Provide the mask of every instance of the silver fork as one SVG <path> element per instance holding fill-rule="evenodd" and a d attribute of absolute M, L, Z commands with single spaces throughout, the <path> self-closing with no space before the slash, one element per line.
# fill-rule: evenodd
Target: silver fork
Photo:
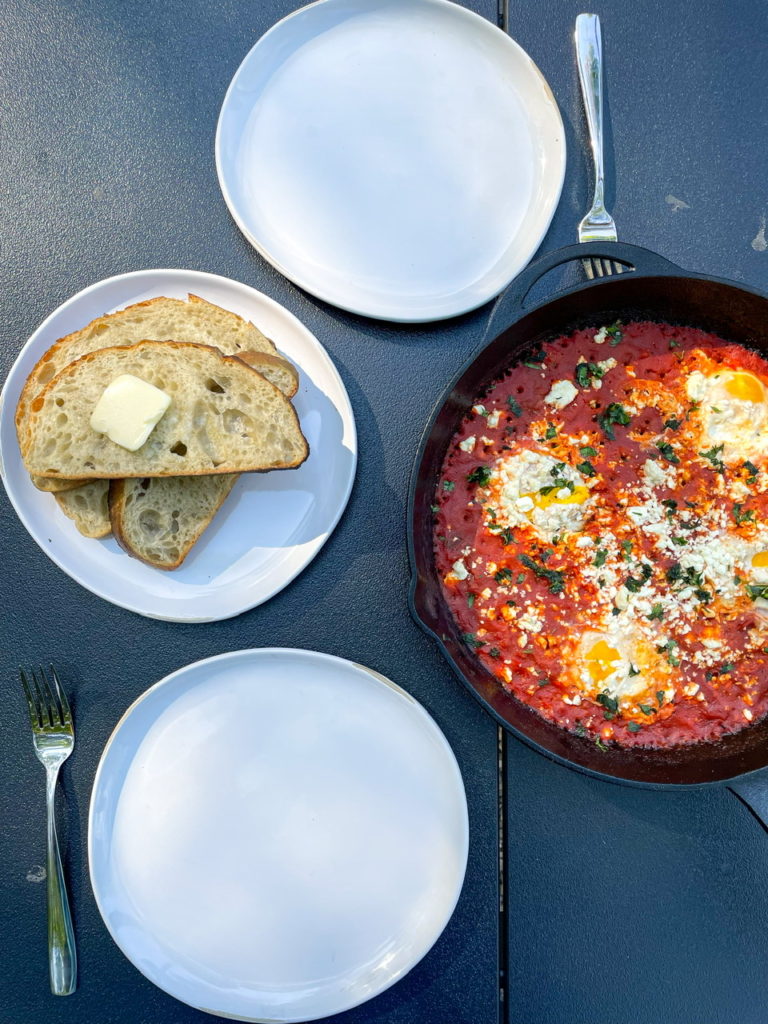
<path fill-rule="evenodd" d="M 617 242 L 616 224 L 606 209 L 604 203 L 603 114 L 602 36 L 599 17 L 594 14 L 581 13 L 576 18 L 575 41 L 580 84 L 586 113 L 595 174 L 595 187 L 592 207 L 578 226 L 579 242 Z M 588 278 L 609 276 L 623 271 L 622 265 L 615 261 L 593 257 L 581 260 Z"/>
<path fill-rule="evenodd" d="M 74 746 L 74 731 L 71 711 L 65 694 L 55 671 L 51 665 L 50 670 L 51 682 L 43 669 L 28 671 L 20 670 L 21 682 L 27 699 L 35 753 L 46 770 L 48 939 L 50 984 L 53 995 L 68 995 L 76 991 L 77 961 L 73 927 L 56 832 L 54 802 L 56 783 L 61 766 L 71 753 Z"/>

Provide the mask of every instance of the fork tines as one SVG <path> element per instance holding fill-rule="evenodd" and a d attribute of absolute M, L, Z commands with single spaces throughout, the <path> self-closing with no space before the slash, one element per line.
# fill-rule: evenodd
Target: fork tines
<path fill-rule="evenodd" d="M 43 728 L 59 724 L 68 726 L 72 721 L 70 708 L 64 691 L 52 664 L 49 669 L 52 684 L 44 668 L 26 670 L 19 668 L 21 681 L 29 707 L 30 717 L 33 727 Z"/>
<path fill-rule="evenodd" d="M 623 273 L 624 268 L 621 263 L 607 259 L 601 259 L 597 257 L 590 257 L 582 260 L 583 266 L 586 274 L 589 280 L 610 276 Z"/>

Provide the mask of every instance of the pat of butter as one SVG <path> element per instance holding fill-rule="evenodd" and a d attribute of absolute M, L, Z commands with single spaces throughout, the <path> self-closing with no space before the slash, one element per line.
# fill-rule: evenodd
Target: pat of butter
<path fill-rule="evenodd" d="M 170 405 L 172 399 L 165 392 L 131 374 L 124 374 L 119 376 L 107 386 L 93 410 L 89 423 L 93 430 L 107 435 L 113 442 L 130 451 L 137 451 L 145 442 Z"/>

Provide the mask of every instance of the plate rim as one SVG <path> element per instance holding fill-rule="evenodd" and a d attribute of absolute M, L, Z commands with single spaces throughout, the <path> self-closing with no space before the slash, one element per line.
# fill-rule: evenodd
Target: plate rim
<path fill-rule="evenodd" d="M 557 188 L 552 190 L 550 202 L 551 207 L 543 222 L 541 231 L 532 246 L 526 247 L 520 265 L 494 290 L 468 303 L 462 303 L 448 311 L 430 312 L 427 305 L 419 315 L 396 315 L 392 312 L 373 312 L 358 305 L 341 301 L 335 296 L 308 286 L 300 274 L 289 272 L 283 263 L 262 243 L 258 241 L 246 225 L 238 210 L 226 182 L 222 152 L 223 118 L 241 74 L 265 40 L 282 30 L 285 24 L 313 8 L 332 3 L 348 2 L 345 0 L 313 0 L 281 18 L 261 35 L 240 62 L 228 86 L 220 108 L 216 126 L 214 148 L 216 171 L 220 189 L 230 215 L 240 231 L 252 247 L 284 277 L 307 293 L 343 311 L 376 320 L 394 323 L 430 323 L 443 321 L 472 312 L 498 296 L 530 262 L 542 244 L 550 228 L 561 199 L 567 167 L 567 145 L 564 121 L 559 105 L 547 80 L 534 60 L 516 40 L 488 19 L 452 0 L 417 0 L 421 3 L 448 11 L 455 17 L 464 18 L 475 25 L 482 23 L 485 29 L 497 32 L 505 39 L 508 46 L 526 63 L 551 103 L 552 111 L 559 125 L 559 134 Z"/>
<path fill-rule="evenodd" d="M 204 623 L 222 621 L 233 618 L 265 603 L 285 588 L 309 566 L 333 533 L 347 507 L 356 477 L 358 458 L 358 439 L 354 410 L 347 390 L 333 359 L 322 344 L 304 323 L 282 304 L 250 285 L 219 274 L 187 268 L 161 268 L 128 271 L 93 282 L 67 298 L 48 314 L 29 336 L 16 355 L 0 390 L 0 427 L 12 413 L 5 410 L 7 394 L 19 372 L 18 368 L 27 352 L 34 347 L 38 337 L 61 315 L 102 288 L 161 275 L 180 281 L 184 290 L 195 291 L 195 283 L 234 288 L 258 296 L 258 301 L 265 303 L 293 323 L 308 339 L 323 360 L 346 405 L 341 411 L 348 416 L 350 464 L 336 512 L 320 539 L 304 546 L 312 552 L 296 569 L 284 576 L 254 600 L 249 596 L 213 614 L 167 613 L 148 611 L 141 607 L 141 597 L 133 600 L 108 596 L 100 589 L 98 581 L 87 583 L 82 572 L 68 564 L 38 538 L 5 470 L 3 454 L 3 432 L 0 428 L 0 477 L 7 496 L 19 520 L 35 543 L 54 564 L 79 585 L 102 600 L 148 619 L 180 623 Z M 120 304 L 120 309 L 140 299 L 134 298 Z M 16 434 L 12 424 L 9 430 L 15 440 Z"/>
<path fill-rule="evenodd" d="M 468 862 L 470 833 L 468 805 L 462 772 L 455 753 L 440 725 L 420 701 L 398 684 L 380 672 L 353 660 L 309 648 L 287 647 L 253 647 L 224 652 L 186 664 L 157 680 L 135 698 L 120 716 L 111 731 L 99 756 L 88 803 L 86 852 L 90 886 L 102 923 L 120 952 L 136 970 L 156 987 L 177 1001 L 206 1013 L 251 1024 L 263 1024 L 265 1018 L 236 1016 L 188 1003 L 157 983 L 125 951 L 112 930 L 100 898 L 100 891 L 94 876 L 94 822 L 97 795 L 109 752 L 117 739 L 119 733 L 134 712 L 160 689 L 203 667 L 234 661 L 298 655 L 310 662 L 319 661 L 352 669 L 366 676 L 373 685 L 386 687 L 400 699 L 410 704 L 438 740 L 447 758 L 456 783 L 456 792 L 461 811 L 461 848 L 459 852 L 460 869 L 455 890 L 447 905 L 448 909 L 428 946 L 418 957 L 374 993 L 340 1009 L 330 1010 L 324 1017 L 346 1012 L 380 995 L 399 981 L 427 956 L 444 932 L 454 913 L 464 887 Z M 271 1024 L 299 1024 L 323 1017 L 292 1017 L 269 1018 Z"/>

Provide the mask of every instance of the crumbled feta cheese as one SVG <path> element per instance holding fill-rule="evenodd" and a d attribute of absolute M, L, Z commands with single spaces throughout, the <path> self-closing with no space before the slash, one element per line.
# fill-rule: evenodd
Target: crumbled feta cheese
<path fill-rule="evenodd" d="M 500 410 L 496 410 L 487 416 L 487 421 L 488 427 L 493 429 L 497 427 L 499 423 L 500 419 Z"/>
<path fill-rule="evenodd" d="M 556 408 L 561 409 L 568 405 L 578 395 L 578 390 L 574 384 L 570 381 L 563 379 L 553 383 L 547 396 L 543 400 Z"/>
<path fill-rule="evenodd" d="M 476 436 L 471 435 L 460 442 L 458 446 L 462 451 L 470 453 L 474 450 L 476 443 Z"/>
<path fill-rule="evenodd" d="M 457 580 L 463 581 L 469 577 L 469 573 L 462 558 L 452 564 L 452 571 Z"/>

